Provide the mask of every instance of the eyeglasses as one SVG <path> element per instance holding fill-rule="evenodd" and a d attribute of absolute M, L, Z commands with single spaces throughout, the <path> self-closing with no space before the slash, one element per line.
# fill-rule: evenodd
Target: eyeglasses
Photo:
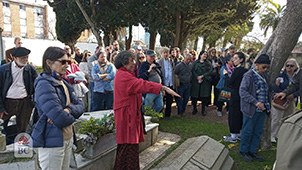
<path fill-rule="evenodd" d="M 268 66 L 262 66 L 263 69 L 268 69 L 270 67 Z"/>
<path fill-rule="evenodd" d="M 138 58 L 140 59 L 145 59 L 145 57 L 143 56 L 141 57 Z"/>
<path fill-rule="evenodd" d="M 295 67 L 295 65 L 291 65 L 290 64 L 286 65 L 286 67 Z"/>
<path fill-rule="evenodd" d="M 59 62 L 63 65 L 65 65 L 67 62 L 70 66 L 71 62 L 70 60 L 54 60 Z"/>

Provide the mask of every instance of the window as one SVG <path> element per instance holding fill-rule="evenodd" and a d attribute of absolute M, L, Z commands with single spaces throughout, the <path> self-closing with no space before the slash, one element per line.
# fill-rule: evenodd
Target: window
<path fill-rule="evenodd" d="M 35 37 L 38 38 L 43 39 L 44 37 L 44 33 L 43 24 L 44 26 L 43 20 L 43 16 L 42 9 L 37 7 L 34 8 L 35 24 L 34 22 L 35 28 Z"/>
<path fill-rule="evenodd" d="M 20 13 L 19 11 L 20 15 L 20 26 L 21 36 L 25 38 L 26 38 L 27 34 L 27 30 L 26 17 L 25 5 L 19 5 L 20 7 Z"/>
<path fill-rule="evenodd" d="M 25 5 L 19 5 L 20 7 L 20 11 L 23 10 L 25 11 Z"/>
<path fill-rule="evenodd" d="M 7 36 L 11 36 L 12 32 L 11 34 L 12 29 L 11 24 L 11 12 L 9 7 L 9 3 L 7 2 L 3 2 L 3 15 L 4 31 L 4 35 Z"/>
<path fill-rule="evenodd" d="M 8 7 L 9 9 L 9 3 L 7 2 L 3 2 L 3 7 Z"/>

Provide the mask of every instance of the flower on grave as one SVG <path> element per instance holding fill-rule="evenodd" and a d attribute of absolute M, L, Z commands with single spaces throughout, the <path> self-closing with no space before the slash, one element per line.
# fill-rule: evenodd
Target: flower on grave
<path fill-rule="evenodd" d="M 81 123 L 81 128 L 79 132 L 83 134 L 86 134 L 87 136 L 83 141 L 82 145 L 85 146 L 91 145 L 95 144 L 96 141 L 105 135 L 111 133 L 115 132 L 115 126 L 114 115 L 112 114 L 107 115 L 107 114 L 101 119 L 96 119 L 92 117 L 88 120 Z"/>
<path fill-rule="evenodd" d="M 85 146 L 94 145 L 96 143 L 97 139 L 98 138 L 91 133 L 88 133 L 86 138 L 84 138 L 83 142 L 82 140 L 82 145 Z"/>

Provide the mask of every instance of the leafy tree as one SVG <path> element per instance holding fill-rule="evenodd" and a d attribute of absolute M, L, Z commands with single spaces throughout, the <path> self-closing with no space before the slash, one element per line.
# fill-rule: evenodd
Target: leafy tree
<path fill-rule="evenodd" d="M 56 14 L 56 32 L 58 40 L 72 47 L 75 45 L 77 40 L 80 36 L 82 31 L 89 27 L 88 26 L 81 12 L 73 1 L 69 0 L 61 1 L 63 0 L 53 0 L 52 2 L 48 1 L 48 3 L 53 9 Z"/>
<path fill-rule="evenodd" d="M 138 25 L 138 20 L 136 11 L 137 6 L 135 0 L 126 0 L 128 1 L 120 0 L 105 1 L 103 0 L 92 0 L 88 1 L 82 0 L 81 3 L 83 5 L 87 4 L 91 7 L 84 10 L 89 14 L 89 18 L 97 30 L 101 30 L 104 34 L 104 42 L 107 47 L 112 41 L 117 39 L 117 32 L 120 28 L 124 27 L 128 27 L 134 25 Z M 99 34 L 98 32 L 93 34 Z"/>
<path fill-rule="evenodd" d="M 228 6 L 228 8 L 217 9 L 217 10 L 213 12 L 209 18 L 203 18 L 204 16 L 199 17 L 200 22 L 203 27 L 195 28 L 195 34 L 204 36 L 205 42 L 211 46 L 215 46 L 217 40 L 224 37 L 223 46 L 228 42 L 236 43 L 238 47 L 243 37 L 252 29 L 253 23 L 249 21 L 252 19 L 252 15 L 258 8 L 256 1 L 252 0 L 247 1 L 239 1 L 228 3 L 223 5 Z"/>
<path fill-rule="evenodd" d="M 229 25 L 239 24 L 240 25 L 245 23 L 252 18 L 251 16 L 257 8 L 256 0 L 240 1 L 242 0 L 228 0 L 224 1 L 218 0 L 209 1 L 205 0 L 201 1 L 188 0 L 190 1 L 171 0 L 169 1 L 167 0 L 167 4 L 169 4 L 167 10 L 160 12 L 162 16 L 165 11 L 169 17 L 164 28 L 159 28 L 159 31 L 163 37 L 163 42 L 170 44 L 172 43 L 166 40 L 174 40 L 174 46 L 178 46 L 181 48 L 184 41 L 185 41 L 190 37 L 195 37 L 202 36 L 208 41 L 207 43 L 214 45 L 217 40 L 223 36 L 223 33 Z M 156 16 L 156 18 L 164 18 L 162 17 Z M 169 34 L 163 36 L 164 33 Z"/>
<path fill-rule="evenodd" d="M 259 51 L 263 48 L 264 44 L 260 41 L 256 40 L 245 40 L 242 42 L 243 46 L 242 51 L 245 51 L 246 53 L 247 49 L 252 48 L 256 49 L 255 50 L 255 51 Z"/>
<path fill-rule="evenodd" d="M 243 37 L 247 35 L 250 31 L 252 31 L 254 23 L 252 22 L 246 22 L 241 25 L 237 24 L 236 25 L 232 25 L 228 26 L 226 30 L 223 35 L 224 40 L 223 41 L 223 45 L 221 46 L 225 47 L 227 42 L 230 42 L 238 48 L 240 47 Z"/>
<path fill-rule="evenodd" d="M 280 6 L 280 5 L 275 3 L 271 0 L 268 0 L 269 4 L 273 6 L 275 8 L 269 8 L 271 7 L 267 6 L 265 11 L 263 12 L 267 12 L 265 14 L 261 15 L 260 28 L 263 29 L 264 29 L 264 36 L 266 36 L 268 29 L 271 28 L 273 29 L 273 31 L 275 30 L 277 26 L 280 21 L 284 11 L 285 7 L 286 6 Z"/>

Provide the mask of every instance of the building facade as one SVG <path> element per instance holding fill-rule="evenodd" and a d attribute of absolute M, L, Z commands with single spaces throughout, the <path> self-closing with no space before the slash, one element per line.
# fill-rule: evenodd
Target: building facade
<path fill-rule="evenodd" d="M 3 0 L 0 4 L 0 26 L 3 30 L 2 37 L 19 37 L 33 39 L 48 39 L 48 11 L 47 13 L 48 8 L 46 5 L 42 5 L 38 3 L 33 3 L 25 1 L 11 0 Z"/>

